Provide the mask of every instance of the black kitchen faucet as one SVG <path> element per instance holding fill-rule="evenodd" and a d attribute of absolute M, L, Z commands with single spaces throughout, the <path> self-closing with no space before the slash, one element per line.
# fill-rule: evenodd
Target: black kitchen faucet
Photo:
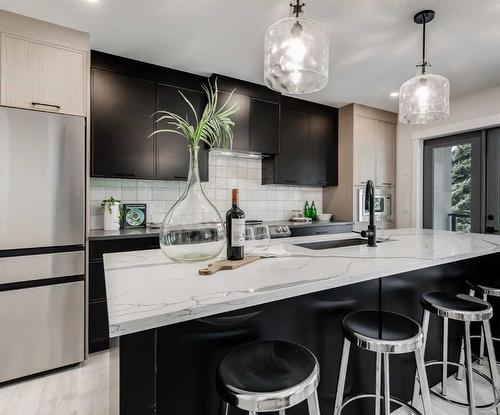
<path fill-rule="evenodd" d="M 368 180 L 366 184 L 365 197 L 365 210 L 369 210 L 369 222 L 368 229 L 361 232 L 361 236 L 368 238 L 368 247 L 377 247 L 376 240 L 375 209 L 374 196 L 374 186 L 372 181 Z"/>

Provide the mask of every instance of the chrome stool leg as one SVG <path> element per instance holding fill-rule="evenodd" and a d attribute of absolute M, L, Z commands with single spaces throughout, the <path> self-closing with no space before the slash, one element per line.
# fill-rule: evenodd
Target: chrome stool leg
<path fill-rule="evenodd" d="M 279 415 L 285 415 L 285 410 L 280 410 L 279 413 Z"/>
<path fill-rule="evenodd" d="M 481 366 L 484 359 L 485 340 L 485 336 L 483 328 L 482 327 L 480 334 L 480 347 L 478 363 Z M 488 300 L 488 295 L 486 294 L 483 295 L 483 300 L 486 301 Z"/>
<path fill-rule="evenodd" d="M 494 398 L 495 402 L 499 397 L 500 382 L 493 341 L 489 319 L 483 322 L 483 329 L 488 355 L 488 359 L 491 376 L 493 387 Z M 500 415 L 500 409 L 497 404 L 496 411 L 497 415 Z"/>
<path fill-rule="evenodd" d="M 309 396 L 307 400 L 309 415 L 320 415 L 319 401 L 318 398 L 317 389 L 314 393 Z M 283 414 L 285 414 L 285 412 L 283 409 Z"/>
<path fill-rule="evenodd" d="M 459 362 L 460 365 L 456 374 L 456 380 L 460 381 L 463 380 L 465 360 L 464 341 L 464 339 L 462 339 L 461 351 L 460 355 Z M 475 295 L 475 291 L 471 289 L 468 294 L 472 297 L 476 296 Z"/>
<path fill-rule="evenodd" d="M 381 403 L 381 389 L 382 367 L 382 354 L 380 353 L 376 353 L 376 379 L 375 402 L 375 415 L 380 415 Z"/>
<path fill-rule="evenodd" d="M 424 310 L 422 325 L 423 337 L 423 344 L 421 353 L 423 357 L 425 354 L 426 345 L 429 326 L 430 316 L 430 311 Z M 414 406 L 418 400 L 420 392 L 420 384 L 418 378 L 418 360 L 417 362 L 417 367 L 415 375 L 414 388 L 412 403 L 412 406 Z"/>
<path fill-rule="evenodd" d="M 221 399 L 219 403 L 219 415 L 228 415 L 229 408 L 229 404 L 227 403 Z"/>
<path fill-rule="evenodd" d="M 465 321 L 465 336 L 464 340 L 466 373 L 467 393 L 469 406 L 469 415 L 474 415 L 475 413 L 476 405 L 474 391 L 473 373 L 472 358 L 470 330 L 470 321 Z"/>
<path fill-rule="evenodd" d="M 415 352 L 415 357 L 419 382 L 423 405 L 425 415 L 432 415 L 432 410 L 429 387 L 424 359 L 424 352 L 425 342 L 421 349 L 417 349 Z M 416 402 L 413 400 L 412 405 L 414 406 Z"/>
<path fill-rule="evenodd" d="M 384 367 L 384 399 L 385 415 L 390 415 L 390 382 L 389 361 L 389 357 L 388 353 L 384 353 L 383 355 Z"/>
<path fill-rule="evenodd" d="M 443 340 L 442 349 L 443 347 L 442 356 L 443 363 L 442 368 L 442 375 L 441 392 L 443 396 L 447 396 L 447 389 L 448 367 L 448 318 L 443 318 Z"/>
<path fill-rule="evenodd" d="M 334 411 L 334 415 L 340 415 L 342 408 L 346 377 L 349 359 L 350 349 L 351 344 L 348 339 L 344 339 L 344 343 L 343 348 L 342 357 L 338 381 Z"/>

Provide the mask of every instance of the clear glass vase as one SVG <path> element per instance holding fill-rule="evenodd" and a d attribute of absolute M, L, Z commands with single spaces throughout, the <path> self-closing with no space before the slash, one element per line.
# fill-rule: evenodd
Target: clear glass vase
<path fill-rule="evenodd" d="M 191 262 L 207 260 L 219 256 L 225 245 L 225 227 L 222 218 L 214 205 L 209 201 L 204 192 L 199 178 L 198 155 L 199 147 L 189 146 L 190 158 L 189 174 L 185 191 L 181 197 L 167 213 L 160 230 L 160 245 L 163 252 L 168 258 L 178 262 Z"/>

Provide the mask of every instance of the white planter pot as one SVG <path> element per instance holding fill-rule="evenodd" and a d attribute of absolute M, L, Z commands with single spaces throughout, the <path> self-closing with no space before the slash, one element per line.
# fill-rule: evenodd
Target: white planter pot
<path fill-rule="evenodd" d="M 114 204 L 108 210 L 108 206 L 104 207 L 104 230 L 119 230 L 120 228 L 120 219 L 119 204 Z"/>

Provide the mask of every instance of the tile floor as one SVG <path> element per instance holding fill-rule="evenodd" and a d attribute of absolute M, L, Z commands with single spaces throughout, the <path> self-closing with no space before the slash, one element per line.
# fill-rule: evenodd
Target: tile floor
<path fill-rule="evenodd" d="M 110 378 L 110 374 L 116 354 L 105 351 L 91 355 L 83 365 L 53 373 L 23 382 L 11 384 L 0 388 L 0 415 L 114 415 L 118 414 L 111 390 L 116 386 L 116 381 Z M 434 415 L 467 415 L 467 410 L 454 406 L 450 406 L 433 396 L 432 400 Z M 457 382 L 453 377 L 449 379 L 449 395 L 462 399 L 466 396 L 463 382 Z M 477 382 L 477 395 L 478 403 L 484 403 L 491 395 L 491 388 L 478 377 Z M 490 410 L 478 411 L 478 415 L 494 415 L 496 411 Z M 401 409 L 393 413 L 397 415 L 405 415 L 407 411 Z"/>

